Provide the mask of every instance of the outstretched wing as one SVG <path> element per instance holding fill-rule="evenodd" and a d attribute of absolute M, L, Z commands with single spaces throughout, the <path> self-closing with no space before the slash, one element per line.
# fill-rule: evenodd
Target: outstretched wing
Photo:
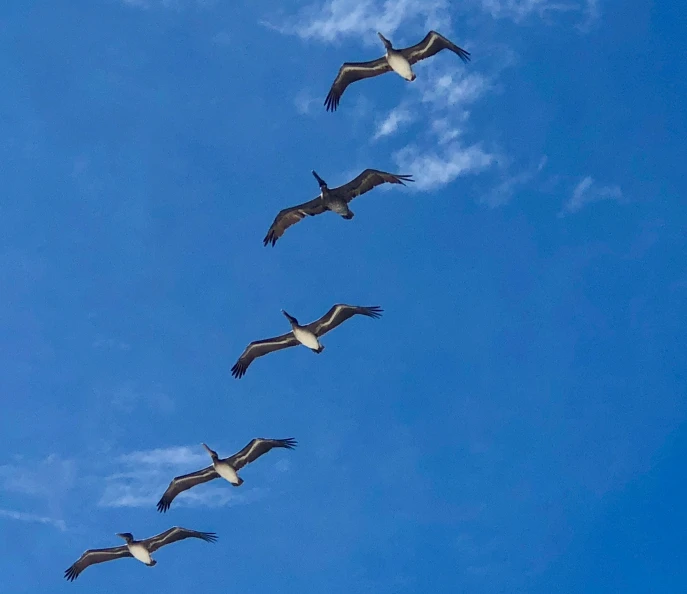
<path fill-rule="evenodd" d="M 161 498 L 157 504 L 157 510 L 164 513 L 169 509 L 174 498 L 182 492 L 195 486 L 209 481 L 219 477 L 219 475 L 214 469 L 212 465 L 196 472 L 176 477 L 172 480 Z"/>
<path fill-rule="evenodd" d="M 337 109 L 341 97 L 347 86 L 359 80 L 380 75 L 390 71 L 391 69 L 385 57 L 367 62 L 355 63 L 354 62 L 344 63 L 341 67 L 333 84 L 324 102 L 327 111 L 333 111 Z"/>
<path fill-rule="evenodd" d="M 216 541 L 217 537 L 215 533 L 197 531 L 179 527 L 173 527 L 162 533 L 142 541 L 150 553 L 152 553 L 162 547 L 177 541 L 189 538 L 197 538 L 212 543 Z"/>
<path fill-rule="evenodd" d="M 378 306 L 354 306 L 343 304 L 337 304 L 332 307 L 324 316 L 306 326 L 312 332 L 319 337 L 328 332 L 356 314 L 364 315 L 373 318 L 379 318 L 383 310 Z"/>
<path fill-rule="evenodd" d="M 275 245 L 277 240 L 283 235 L 286 229 L 298 222 L 307 216 L 314 216 L 323 213 L 326 209 L 322 200 L 318 197 L 308 202 L 292 207 L 284 209 L 279 212 L 263 240 L 264 246 L 270 244 Z"/>
<path fill-rule="evenodd" d="M 415 182 L 410 175 L 393 174 L 373 169 L 366 169 L 354 179 L 344 185 L 334 189 L 332 191 L 342 196 L 349 202 L 354 198 L 359 196 L 369 191 L 375 187 L 387 183 L 405 185 L 405 182 Z"/>
<path fill-rule="evenodd" d="M 254 359 L 275 351 L 294 346 L 300 344 L 291 331 L 289 333 L 273 338 L 250 343 L 231 370 L 232 376 L 238 379 L 245 375 L 247 369 Z"/>
<path fill-rule="evenodd" d="M 298 444 L 293 438 L 279 439 L 275 439 L 255 438 L 239 452 L 235 454 L 226 460 L 236 471 L 254 461 L 261 456 L 269 451 L 273 448 L 278 447 L 292 449 Z"/>
<path fill-rule="evenodd" d="M 70 581 L 74 581 L 84 569 L 91 565 L 126 557 L 132 557 L 126 545 L 116 547 L 103 549 L 94 549 L 88 550 L 71 566 L 65 572 L 64 577 Z"/>
<path fill-rule="evenodd" d="M 413 46 L 400 50 L 402 54 L 408 61 L 411 65 L 421 60 L 428 58 L 445 49 L 449 49 L 455 53 L 465 62 L 470 61 L 470 53 L 456 45 L 440 34 L 431 30 L 421 42 Z"/>

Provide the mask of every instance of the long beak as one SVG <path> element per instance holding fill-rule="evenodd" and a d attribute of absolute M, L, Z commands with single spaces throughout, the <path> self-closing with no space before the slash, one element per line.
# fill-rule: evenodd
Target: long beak
<path fill-rule="evenodd" d="M 384 37 L 379 31 L 377 34 L 385 46 L 388 47 L 390 44 L 389 40 Z"/>
<path fill-rule="evenodd" d="M 326 186 L 326 183 L 313 169 L 312 173 L 318 182 L 320 186 Z"/>
<path fill-rule="evenodd" d="M 201 444 L 211 456 L 216 456 L 217 454 L 216 452 L 211 449 L 204 443 Z"/>
<path fill-rule="evenodd" d="M 284 316 L 291 322 L 295 322 L 296 320 L 295 318 L 282 309 L 281 311 Z"/>

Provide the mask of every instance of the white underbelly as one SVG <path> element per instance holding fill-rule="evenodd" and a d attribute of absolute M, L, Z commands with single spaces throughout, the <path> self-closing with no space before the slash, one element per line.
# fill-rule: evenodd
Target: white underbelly
<path fill-rule="evenodd" d="M 407 80 L 414 80 L 414 75 L 410 65 L 408 61 L 401 55 L 396 54 L 392 54 L 387 56 L 387 60 L 391 68 L 398 74 Z"/>
<path fill-rule="evenodd" d="M 129 551 L 133 556 L 133 557 L 142 562 L 149 565 L 152 561 L 150 554 L 144 546 L 140 544 L 129 545 Z"/>
<path fill-rule="evenodd" d="M 312 333 L 306 330 L 299 328 L 294 328 L 293 331 L 294 335 L 299 342 L 305 346 L 311 349 L 319 349 L 320 345 L 316 336 Z"/>
<path fill-rule="evenodd" d="M 227 464 L 218 464 L 220 465 L 215 465 L 215 469 L 218 474 L 233 485 L 237 485 L 239 483 L 239 479 L 237 473 L 232 467 Z"/>

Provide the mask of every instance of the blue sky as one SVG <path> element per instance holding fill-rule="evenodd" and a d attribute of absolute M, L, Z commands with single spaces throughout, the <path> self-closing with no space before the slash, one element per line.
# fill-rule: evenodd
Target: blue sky
<path fill-rule="evenodd" d="M 687 587 L 685 517 L 687 290 L 686 242 L 687 72 L 679 3 L 538 0 L 253 2 L 174 0 L 37 0 L 0 6 L 0 140 L 3 199 L 0 203 L 0 395 L 0 566 L 9 592 L 190 589 L 204 592 L 475 592 L 678 592 Z M 378 29 L 400 46 L 416 43 L 432 26 L 472 53 L 468 66 L 447 52 L 417 66 L 413 84 L 391 75 L 349 86 L 335 114 L 321 105 L 341 63 L 379 57 Z M 368 167 L 416 176 L 414 187 L 375 191 L 353 202 L 353 222 L 328 213 L 290 229 L 273 249 L 261 241 L 279 209 L 314 198 L 318 190 L 311 169 L 336 186 Z M 286 331 L 281 308 L 308 322 L 339 302 L 384 307 L 382 319 L 355 318 L 325 337 L 322 356 L 295 348 L 258 360 L 238 382 L 229 369 L 248 342 Z M 213 483 L 198 488 L 162 516 L 154 506 L 171 477 L 206 465 L 201 440 L 228 456 L 256 436 L 297 438 L 297 450 L 272 452 L 244 470 L 241 489 Z M 153 570 L 127 559 L 90 568 L 70 585 L 61 574 L 86 548 L 118 545 L 115 531 L 147 537 L 173 525 L 219 533 L 217 545 L 188 541 L 159 551 Z"/>

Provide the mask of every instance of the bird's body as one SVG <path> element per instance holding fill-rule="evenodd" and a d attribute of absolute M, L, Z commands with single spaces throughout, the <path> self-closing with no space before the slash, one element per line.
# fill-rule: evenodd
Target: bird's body
<path fill-rule="evenodd" d="M 311 171 L 320 186 L 320 195 L 311 201 L 280 211 L 274 220 L 263 241 L 265 247 L 269 244 L 274 245 L 287 229 L 307 216 L 314 216 L 329 211 L 339 214 L 342 218 L 349 220 L 353 218 L 354 214 L 349 207 L 350 201 L 379 185 L 386 183 L 403 185 L 407 182 L 413 182 L 412 176 L 389 173 L 372 169 L 366 169 L 353 180 L 339 187 L 329 188 L 326 182 L 314 171 Z"/>
<path fill-rule="evenodd" d="M 392 70 L 405 79 L 412 82 L 416 79 L 416 75 L 413 73 L 411 65 L 401 52 L 391 49 L 387 49 L 387 52 L 385 56 L 388 63 Z"/>
<path fill-rule="evenodd" d="M 103 549 L 89 549 L 71 566 L 65 572 L 65 578 L 70 581 L 75 580 L 83 570 L 91 565 L 126 557 L 132 557 L 150 567 L 154 566 L 158 563 L 152 558 L 151 554 L 160 548 L 171 543 L 188 538 L 197 538 L 211 543 L 216 541 L 217 537 L 214 533 L 202 532 L 179 527 L 174 527 L 162 533 L 144 540 L 136 540 L 131 533 L 120 533 L 116 535 L 125 540 L 126 545 Z"/>
<path fill-rule="evenodd" d="M 377 306 L 354 306 L 343 304 L 337 304 L 318 320 L 306 325 L 300 325 L 295 318 L 283 310 L 281 311 L 289 321 L 292 329 L 289 333 L 273 338 L 253 342 L 249 344 L 231 370 L 233 376 L 238 379 L 242 377 L 253 360 L 272 352 L 300 344 L 319 354 L 326 348 L 320 343 L 320 337 L 354 315 L 359 314 L 373 318 L 377 318 L 381 316 L 382 309 Z"/>
<path fill-rule="evenodd" d="M 322 351 L 324 348 L 320 343 L 316 335 L 306 328 L 297 325 L 293 325 L 292 328 L 293 333 L 297 340 L 304 346 L 318 353 Z"/>
<path fill-rule="evenodd" d="M 140 561 L 149 566 L 153 566 L 157 562 L 153 560 L 148 550 L 145 545 L 139 542 L 131 542 L 126 545 L 129 551 L 134 558 Z"/>
<path fill-rule="evenodd" d="M 220 477 L 224 479 L 234 486 L 239 486 L 244 482 L 238 475 L 235 468 L 226 462 L 217 460 L 218 461 L 213 461 L 213 467 Z"/>
<path fill-rule="evenodd" d="M 174 478 L 157 504 L 158 511 L 165 512 L 169 509 L 174 498 L 181 493 L 193 487 L 217 478 L 222 478 L 235 487 L 241 486 L 244 481 L 236 472 L 275 447 L 293 449 L 297 443 L 293 438 L 277 439 L 255 438 L 240 451 L 230 457 L 222 459 L 218 456 L 217 452 L 209 448 L 206 444 L 202 444 L 212 459 L 212 465 L 196 472 Z"/>
<path fill-rule="evenodd" d="M 465 62 L 469 61 L 470 54 L 435 31 L 430 31 L 420 43 L 404 49 L 395 49 L 389 40 L 380 33 L 378 34 L 387 51 L 383 57 L 367 62 L 347 62 L 342 65 L 333 84 L 325 100 L 326 111 L 333 111 L 337 109 L 342 95 L 347 86 L 357 81 L 376 76 L 392 71 L 396 73 L 407 81 L 411 82 L 415 80 L 416 76 L 411 66 L 419 61 L 430 57 L 442 50 L 447 49 L 455 53 Z"/>

